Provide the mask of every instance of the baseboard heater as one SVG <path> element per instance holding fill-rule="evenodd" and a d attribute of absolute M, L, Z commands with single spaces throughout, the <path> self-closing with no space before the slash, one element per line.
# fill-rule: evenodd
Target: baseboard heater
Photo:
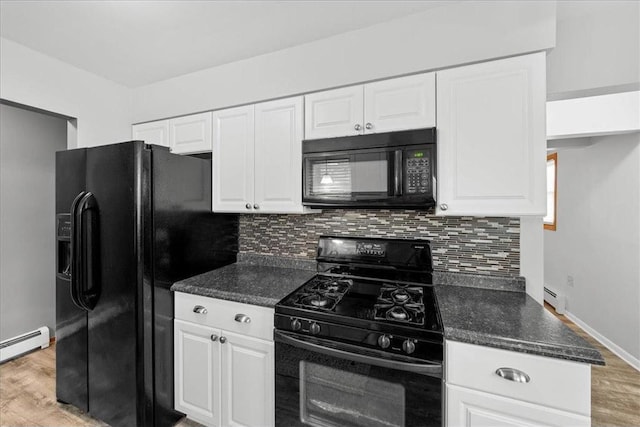
<path fill-rule="evenodd" d="M 566 306 L 566 300 L 565 295 L 554 289 L 546 286 L 544 286 L 544 301 L 552 305 L 558 314 L 564 314 Z"/>
<path fill-rule="evenodd" d="M 0 342 L 0 363 L 2 363 L 37 348 L 45 348 L 49 346 L 49 329 L 43 326 L 35 330 L 4 341 Z"/>

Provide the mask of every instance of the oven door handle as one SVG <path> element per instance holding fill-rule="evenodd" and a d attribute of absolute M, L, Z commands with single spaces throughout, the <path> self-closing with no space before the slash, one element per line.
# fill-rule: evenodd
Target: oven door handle
<path fill-rule="evenodd" d="M 365 364 L 424 375 L 440 378 L 442 378 L 442 364 L 430 364 L 414 363 L 385 359 L 367 355 L 359 354 L 331 347 L 327 347 L 304 340 L 276 330 L 274 334 L 275 341 L 290 345 L 299 348 L 321 354 Z"/>

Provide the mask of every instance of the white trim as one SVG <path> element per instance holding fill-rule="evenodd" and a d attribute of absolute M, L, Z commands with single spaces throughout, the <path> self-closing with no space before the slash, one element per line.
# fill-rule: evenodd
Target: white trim
<path fill-rule="evenodd" d="M 636 358 L 632 355 L 596 331 L 574 315 L 574 314 L 565 311 L 565 316 L 581 328 L 591 336 L 598 341 L 623 360 L 637 370 L 640 371 L 640 359 Z"/>

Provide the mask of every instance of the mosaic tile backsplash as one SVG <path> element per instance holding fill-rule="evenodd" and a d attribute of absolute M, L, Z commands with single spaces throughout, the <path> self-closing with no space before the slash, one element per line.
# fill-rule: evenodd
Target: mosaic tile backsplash
<path fill-rule="evenodd" d="M 504 276 L 519 276 L 519 246 L 520 224 L 518 218 L 489 217 L 485 218 L 471 217 L 441 217 L 419 211 L 407 210 L 325 210 L 319 214 L 297 215 L 240 215 L 240 252 L 298 258 L 314 259 L 318 238 L 322 235 L 342 235 L 366 237 L 419 238 L 431 240 L 435 270 Z"/>

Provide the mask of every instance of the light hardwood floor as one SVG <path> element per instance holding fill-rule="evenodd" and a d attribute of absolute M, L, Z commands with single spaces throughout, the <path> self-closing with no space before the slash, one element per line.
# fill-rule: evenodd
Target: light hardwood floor
<path fill-rule="evenodd" d="M 57 403 L 55 397 L 55 344 L 46 349 L 34 352 L 4 364 L 0 366 L 0 426 L 104 426 L 104 424 L 88 417 L 72 407 Z M 558 316 L 565 324 L 590 342 L 602 353 L 607 363 L 604 367 L 596 366 L 592 367 L 592 423 L 593 427 L 608 426 L 640 426 L 640 373 L 631 367 L 563 316 Z M 181 427 L 194 426 L 198 424 L 183 420 L 177 425 Z"/>

